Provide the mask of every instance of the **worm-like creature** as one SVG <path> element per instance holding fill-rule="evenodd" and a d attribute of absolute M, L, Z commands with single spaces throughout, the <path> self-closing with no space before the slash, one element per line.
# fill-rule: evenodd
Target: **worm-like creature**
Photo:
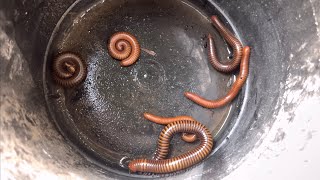
<path fill-rule="evenodd" d="M 66 52 L 59 55 L 55 58 L 54 57 L 52 68 L 53 66 L 53 78 L 55 82 L 62 86 L 69 88 L 73 87 L 81 83 L 85 79 L 87 75 L 87 71 L 85 62 L 77 55 L 73 53 L 67 52 Z"/>
<path fill-rule="evenodd" d="M 208 100 L 201 97 L 193 93 L 187 92 L 185 92 L 185 96 L 189 99 L 198 104 L 206 108 L 218 108 L 223 106 L 230 102 L 235 98 L 245 82 L 248 75 L 249 67 L 249 65 L 250 47 L 246 46 L 243 49 L 243 54 L 240 67 L 240 72 L 236 80 L 227 94 L 227 95 L 217 100 Z"/>
<path fill-rule="evenodd" d="M 196 120 L 189 116 L 185 116 L 167 117 L 162 117 L 158 116 L 148 113 L 144 113 L 144 117 L 148 120 L 155 123 L 163 125 L 166 125 L 176 121 L 181 121 L 185 120 L 196 121 Z M 181 137 L 183 141 L 190 143 L 196 141 L 197 139 L 196 135 L 194 134 L 183 133 Z"/>
<path fill-rule="evenodd" d="M 209 33 L 208 37 L 208 45 L 209 49 L 208 54 L 210 62 L 215 69 L 221 72 L 227 73 L 232 71 L 236 69 L 239 66 L 242 54 L 242 50 L 243 48 L 241 42 L 226 28 L 218 18 L 217 16 L 213 16 L 211 17 L 212 23 L 219 32 L 228 43 L 232 46 L 233 50 L 233 54 L 234 54 L 231 62 L 223 64 L 219 59 L 217 56 L 216 50 L 214 45 L 213 38 Z"/>
<path fill-rule="evenodd" d="M 137 172 L 164 173 L 169 173 L 185 169 L 194 165 L 198 163 L 208 156 L 212 150 L 213 146 L 213 139 L 211 134 L 207 128 L 199 122 L 195 121 L 191 121 L 176 121 L 167 125 L 162 131 L 159 137 L 158 144 L 157 153 L 159 153 L 160 160 L 141 159 L 137 159 L 130 161 L 128 166 L 131 172 Z M 169 151 L 169 147 L 170 141 L 173 135 L 179 132 L 185 132 L 192 133 L 196 134 L 200 141 L 200 145 L 194 149 L 184 154 L 168 159 L 164 159 L 167 155 Z"/>
<path fill-rule="evenodd" d="M 118 60 L 121 60 L 120 65 L 123 66 L 129 66 L 135 63 L 138 59 L 140 55 L 140 46 L 136 38 L 131 34 L 127 32 L 119 32 L 112 35 L 109 41 L 108 47 L 109 55 Z"/>

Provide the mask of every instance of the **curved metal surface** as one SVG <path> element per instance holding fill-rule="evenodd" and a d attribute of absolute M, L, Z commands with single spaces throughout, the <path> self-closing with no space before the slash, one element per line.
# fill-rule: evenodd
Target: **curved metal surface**
<path fill-rule="evenodd" d="M 295 0 L 271 1 L 209 1 L 201 0 L 198 5 L 213 10 L 220 9 L 228 21 L 233 22 L 232 26 L 237 27 L 238 33 L 244 42 L 254 48 L 250 68 L 251 75 L 246 86 L 247 91 L 239 97 L 244 100 L 239 103 L 241 109 L 233 115 L 238 121 L 231 122 L 231 128 L 225 132 L 229 135 L 221 142 L 220 147 L 212 156 L 203 163 L 188 171 L 166 179 L 282 179 L 286 178 L 297 179 L 319 179 L 318 167 L 320 146 L 319 126 L 320 88 L 319 66 L 320 60 L 320 29 L 319 25 L 320 13 L 320 3 L 314 0 L 304 1 Z M 101 168 L 90 162 L 67 143 L 50 119 L 43 93 L 42 84 L 42 74 L 41 69 L 46 46 L 53 30 L 63 13 L 69 8 L 73 1 L 61 1 L 53 0 L 43 1 L 39 0 L 31 2 L 22 2 L 2 1 L 0 5 L 0 66 L 1 106 L 0 110 L 1 142 L 0 148 L 1 156 L 1 179 L 15 178 L 20 179 L 32 179 L 45 177 L 60 178 L 99 179 L 124 179 L 128 178 Z M 50 98 L 59 98 L 56 93 L 49 94 Z"/>

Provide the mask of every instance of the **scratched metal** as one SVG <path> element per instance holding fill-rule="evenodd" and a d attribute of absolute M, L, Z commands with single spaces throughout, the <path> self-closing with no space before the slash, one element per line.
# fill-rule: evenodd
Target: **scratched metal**
<path fill-rule="evenodd" d="M 201 12 L 208 13 L 224 12 L 224 21 L 232 22 L 231 26 L 235 27 L 243 42 L 253 48 L 250 65 L 250 74 L 245 90 L 240 95 L 230 116 L 229 126 L 225 126 L 213 155 L 202 163 L 188 171 L 166 179 L 319 179 L 318 164 L 320 160 L 319 117 L 320 96 L 319 92 L 320 26 L 320 2 L 315 0 L 227 1 L 209 1 L 203 0 L 191 1 L 196 6 L 190 6 L 185 1 L 181 7 L 175 9 L 176 13 L 191 20 L 179 22 L 172 18 L 181 31 L 165 31 L 170 25 L 162 22 L 163 27 L 153 28 L 149 26 L 157 23 L 150 21 L 158 15 L 152 12 L 144 22 L 133 15 L 138 13 L 134 11 L 125 15 L 117 14 L 127 24 L 128 29 L 139 35 L 143 48 L 154 51 L 156 55 L 143 52 L 139 62 L 128 69 L 119 67 L 118 62 L 108 57 L 103 41 L 108 40 L 105 34 L 116 30 L 105 27 L 101 30 L 96 29 L 108 24 L 102 21 L 108 17 L 97 18 L 105 8 L 104 3 L 116 4 L 112 1 L 103 1 L 99 6 L 94 0 L 69 8 L 76 11 L 66 16 L 65 22 L 75 22 L 71 27 L 69 23 L 62 23 L 60 31 L 71 30 L 56 34 L 49 56 L 53 56 L 56 50 L 74 47 L 88 59 L 91 72 L 87 81 L 77 89 L 65 91 L 55 86 L 46 75 L 43 83 L 43 71 L 45 53 L 52 33 L 60 19 L 74 1 L 70 0 L 61 1 L 57 0 L 9 1 L 3 0 L 0 4 L 0 124 L 1 179 L 41 179 L 45 178 L 62 179 L 136 179 L 137 175 L 128 174 L 125 164 L 132 155 L 151 155 L 157 134 L 161 127 L 145 121 L 139 114 L 148 109 L 169 115 L 177 113 L 190 113 L 213 130 L 214 124 L 210 127 L 206 114 L 218 111 L 197 111 L 191 102 L 187 102 L 173 95 L 183 93 L 182 87 L 204 94 L 208 78 L 207 71 L 197 72 L 203 67 L 209 67 L 201 49 L 206 40 L 196 41 L 199 37 L 196 32 L 202 33 L 208 30 L 217 35 L 212 28 L 197 21 L 199 13 L 192 8 L 197 6 Z M 105 137 L 105 129 L 97 126 L 109 125 L 111 115 L 115 117 L 117 125 L 109 127 L 107 133 L 118 132 L 120 141 L 136 127 L 138 137 L 146 137 L 144 141 L 152 147 L 139 147 L 146 152 L 139 152 L 126 139 L 127 150 L 110 137 Z M 87 138 L 81 141 L 90 143 L 91 151 L 80 151 L 79 139 L 71 139 L 72 130 L 80 130 Z M 92 160 L 101 152 L 106 153 L 115 164 L 96 165 Z M 229 77 L 220 82 L 219 74 L 210 69 L 210 77 L 213 83 L 222 83 L 217 86 L 227 88 Z M 190 109 L 175 107 L 176 102 L 163 106 L 163 103 L 170 100 L 154 98 L 165 94 Z M 174 153 L 183 153 L 180 147 L 189 148 L 176 136 Z M 87 123 L 93 125 L 93 119 L 97 120 L 91 131 L 84 123 L 84 118 L 79 116 L 91 116 Z M 161 35 L 163 42 L 151 44 L 152 40 L 160 38 L 161 30 L 172 36 Z M 124 84 L 115 82 L 127 81 L 133 92 L 139 92 L 133 96 L 127 93 L 129 88 Z M 52 108 L 56 110 L 55 116 L 61 116 L 59 126 L 55 126 Z M 223 93 L 222 89 L 216 88 L 212 94 L 208 91 L 207 97 L 220 96 L 216 93 Z M 90 26 L 93 32 L 101 33 L 93 42 L 89 39 L 95 36 L 87 31 Z M 134 4 L 142 1 L 115 1 L 126 4 L 117 9 L 126 8 L 129 2 Z M 86 114 L 93 111 L 102 112 L 100 118 Z M 70 41 L 71 37 L 78 37 L 82 43 L 77 44 L 78 40 Z M 133 26 L 134 22 L 139 22 L 143 29 Z M 117 104 L 126 104 L 128 108 L 123 109 Z M 189 25 L 195 21 L 201 28 Z M 226 49 L 221 47 L 220 52 L 227 54 Z M 58 37 L 63 38 L 65 43 L 59 43 Z M 138 99 L 149 100 L 147 105 Z M 114 21 L 114 27 L 123 27 Z M 103 112 L 116 112 L 107 116 Z M 112 148 L 108 144 L 105 138 L 109 138 Z M 43 84 L 51 90 L 44 91 Z M 123 119 L 120 113 L 122 109 L 125 114 Z M 153 7 L 153 12 L 161 11 Z M 89 6 L 93 11 L 86 12 Z M 147 12 L 146 8 L 139 15 Z M 111 89 L 118 89 L 117 94 Z M 155 31 L 159 34 L 151 36 Z M 180 71 L 172 70 L 180 67 Z M 68 129 L 71 125 L 76 128 Z M 172 63 L 172 67 L 165 64 Z M 104 133 L 97 133 L 99 129 Z M 145 30 L 147 35 L 143 36 Z"/>

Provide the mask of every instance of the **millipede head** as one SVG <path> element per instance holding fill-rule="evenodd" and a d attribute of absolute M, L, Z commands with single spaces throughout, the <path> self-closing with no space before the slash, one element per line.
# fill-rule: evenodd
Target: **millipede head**
<path fill-rule="evenodd" d="M 129 161 L 128 167 L 131 173 L 132 172 L 137 172 L 136 166 L 134 162 L 132 160 L 130 163 Z"/>

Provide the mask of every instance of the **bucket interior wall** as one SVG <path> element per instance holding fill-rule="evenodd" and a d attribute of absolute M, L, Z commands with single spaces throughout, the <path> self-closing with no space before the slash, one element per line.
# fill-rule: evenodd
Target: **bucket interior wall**
<path fill-rule="evenodd" d="M 1 123 L 1 179 L 31 179 L 49 177 L 95 179 L 131 179 L 152 177 L 130 173 L 125 164 L 130 159 L 137 157 L 151 157 L 156 146 L 158 136 L 163 126 L 152 124 L 143 119 L 142 113 L 146 111 L 171 116 L 185 114 L 193 116 L 209 127 L 215 137 L 215 148 L 206 160 L 194 167 L 182 172 L 158 177 L 172 179 L 218 179 L 265 178 L 294 177 L 298 174 L 303 178 L 320 177 L 315 167 L 320 158 L 315 152 L 320 151 L 319 123 L 317 119 L 320 115 L 315 108 L 320 106 L 320 29 L 319 25 L 320 13 L 320 2 L 315 0 L 225 1 L 218 0 L 160 1 L 135 0 L 123 1 L 42 0 L 30 1 L 0 0 L 0 67 L 1 107 L 0 111 Z M 210 97 L 216 97 L 225 93 L 237 72 L 228 75 L 215 72 L 209 64 L 206 54 L 206 32 L 212 33 L 217 39 L 219 54 L 226 56 L 228 52 L 227 45 L 210 24 L 209 16 L 216 13 L 240 39 L 242 43 L 251 47 L 249 76 L 244 87 L 236 99 L 225 108 L 210 110 L 197 106 L 183 97 L 183 91 L 192 90 Z M 79 87 L 71 90 L 65 90 L 54 83 L 51 77 L 50 64 L 54 56 L 60 51 L 77 51 L 87 60 L 89 73 L 86 82 Z M 109 37 L 114 31 L 128 30 L 140 37 L 141 45 L 155 52 L 156 57 L 142 51 L 141 59 L 132 67 L 122 69 L 118 62 L 108 56 L 106 46 Z M 177 155 L 194 148 L 194 145 L 182 142 L 177 135 L 173 140 L 172 155 Z M 285 161 L 294 156 L 298 157 L 286 168 L 272 169 L 287 165 Z M 299 172 L 291 173 L 294 168 L 301 168 Z M 166 18 L 171 18 L 170 23 L 165 22 Z M 118 91 L 110 91 L 109 86 Z"/>

